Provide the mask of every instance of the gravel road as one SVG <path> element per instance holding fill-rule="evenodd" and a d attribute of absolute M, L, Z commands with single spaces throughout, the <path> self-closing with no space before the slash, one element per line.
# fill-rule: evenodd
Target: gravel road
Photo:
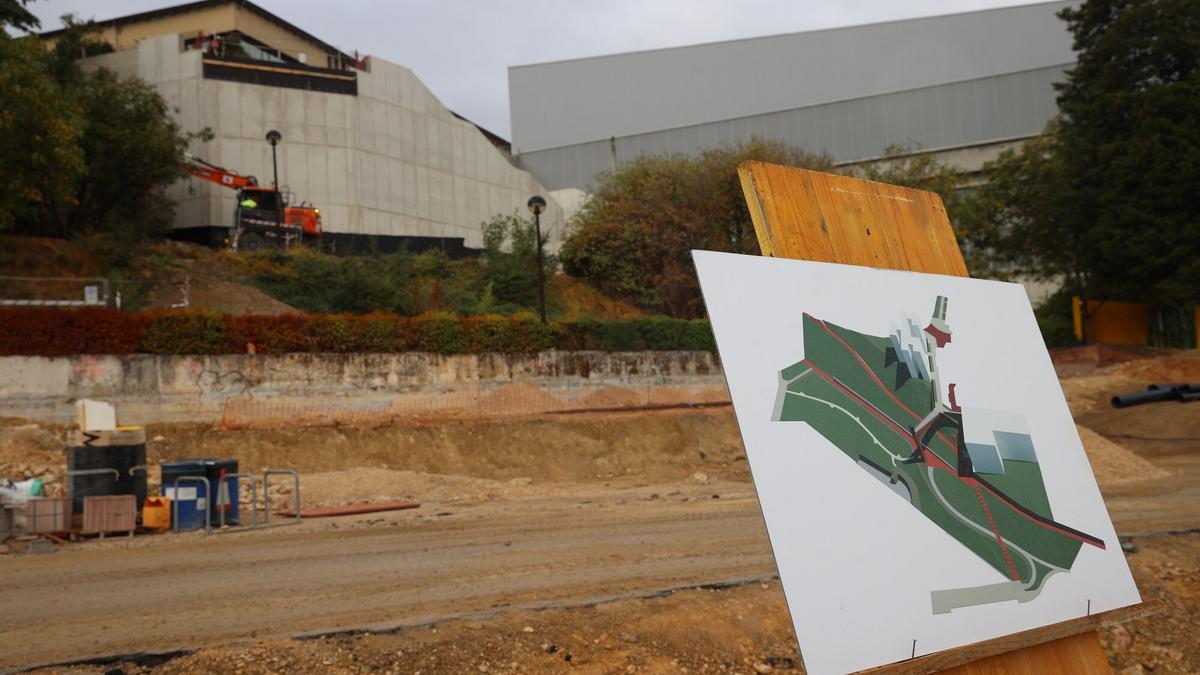
<path fill-rule="evenodd" d="M 9 556 L 0 560 L 0 597 L 4 606 L 21 608 L 20 612 L 0 612 L 0 670 L 139 652 L 159 652 L 240 641 L 351 629 L 414 625 L 450 617 L 479 615 L 524 608 L 584 604 L 601 599 L 634 596 L 658 589 L 769 575 L 775 572 L 757 505 L 753 499 L 656 498 L 628 503 L 591 504 L 570 498 L 540 500 L 531 508 L 465 510 L 452 517 L 415 520 L 403 513 L 365 527 L 280 528 L 208 537 L 199 534 L 156 537 L 153 546 L 109 542 L 72 547 L 52 555 Z"/>

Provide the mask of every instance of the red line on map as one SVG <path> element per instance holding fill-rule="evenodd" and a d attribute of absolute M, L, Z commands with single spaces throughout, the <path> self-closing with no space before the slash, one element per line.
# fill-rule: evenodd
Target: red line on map
<path fill-rule="evenodd" d="M 1092 545 L 1098 548 L 1106 550 L 1106 545 L 1102 540 L 1068 529 L 1054 522 L 1033 517 L 1011 499 L 980 479 L 977 484 L 983 489 L 987 491 L 1003 504 L 1007 506 L 1017 514 L 1037 524 L 1079 541 Z"/>
<path fill-rule="evenodd" d="M 846 395 L 908 440 L 914 444 L 912 449 L 916 449 L 915 441 L 910 432 L 899 425 L 886 415 L 877 410 L 858 394 L 822 370 L 806 359 L 802 361 L 821 377 Z"/>
<path fill-rule="evenodd" d="M 886 394 L 902 408 L 918 420 L 923 418 L 903 403 L 876 375 L 873 370 L 864 360 L 858 352 L 845 341 L 842 337 L 838 335 L 827 326 L 824 321 L 810 316 L 815 321 L 828 333 L 833 337 L 855 357 L 867 373 L 879 386 L 883 391 Z"/>
<path fill-rule="evenodd" d="M 984 497 L 977 482 L 971 487 L 973 487 L 988 523 L 993 532 L 1004 559 L 1009 569 L 1012 580 L 1019 581 L 1020 577 L 1011 558 L 1008 550 L 1003 540 Z"/>
<path fill-rule="evenodd" d="M 877 376 L 873 370 L 865 361 L 857 351 L 831 329 L 821 320 L 806 314 L 815 321 L 847 350 L 852 354 L 871 378 L 880 388 L 886 394 L 904 410 L 913 416 L 915 420 L 920 421 L 922 417 L 902 402 Z M 955 445 L 942 433 L 938 431 L 937 436 L 953 449 Z"/>
<path fill-rule="evenodd" d="M 1102 549 L 1106 549 L 1104 542 L 1065 528 L 1051 521 L 1043 520 L 1032 516 L 1017 505 L 1009 498 L 987 484 L 968 477 L 960 476 L 957 471 L 930 448 L 922 444 L 909 430 L 902 427 L 886 415 L 879 411 L 861 396 L 805 358 L 804 363 L 825 380 L 912 443 L 914 449 L 923 448 L 925 461 L 932 467 L 945 470 L 969 486 L 977 489 L 981 487 L 1019 515 L 1041 526 L 1082 542 L 1087 543 Z M 950 440 L 943 438 L 948 444 Z"/>

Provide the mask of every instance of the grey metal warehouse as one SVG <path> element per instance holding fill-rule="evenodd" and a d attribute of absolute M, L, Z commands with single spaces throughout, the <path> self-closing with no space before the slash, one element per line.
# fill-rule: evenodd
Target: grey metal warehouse
<path fill-rule="evenodd" d="M 702 149 L 749 140 L 753 136 L 787 142 L 808 151 L 829 153 L 840 164 L 878 159 L 891 144 L 939 154 L 943 160 L 971 173 L 1003 149 L 1039 133 L 1056 111 L 1054 84 L 1075 61 L 1067 25 L 1055 16 L 1069 1 L 1037 4 L 850 27 L 511 67 L 509 73 L 513 150 L 521 165 L 550 190 L 573 188 L 589 191 L 597 174 L 644 153 L 696 153 Z"/>

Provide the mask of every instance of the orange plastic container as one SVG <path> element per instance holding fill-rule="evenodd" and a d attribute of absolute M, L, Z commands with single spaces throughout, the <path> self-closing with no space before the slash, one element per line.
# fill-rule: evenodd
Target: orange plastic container
<path fill-rule="evenodd" d="M 142 511 L 142 526 L 148 529 L 163 530 L 170 529 L 171 525 L 172 499 L 164 497 L 147 497 L 144 503 Z"/>

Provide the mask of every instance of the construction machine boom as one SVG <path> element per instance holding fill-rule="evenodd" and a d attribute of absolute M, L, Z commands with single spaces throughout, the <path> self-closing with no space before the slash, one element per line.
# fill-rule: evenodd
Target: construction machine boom
<path fill-rule="evenodd" d="M 185 161 L 180 164 L 182 168 L 194 177 L 212 182 L 222 186 L 234 189 L 257 186 L 257 179 L 253 176 L 243 176 L 233 171 L 208 162 L 189 153 L 185 153 Z"/>
<path fill-rule="evenodd" d="M 273 187 L 260 187 L 255 176 L 246 176 L 206 161 L 186 152 L 181 167 L 190 175 L 237 191 L 237 202 L 229 242 L 231 249 L 251 251 L 266 247 L 288 248 L 297 243 L 305 242 L 319 244 L 323 232 L 320 215 L 320 209 L 306 203 L 294 207 L 288 206 L 282 192 Z"/>

